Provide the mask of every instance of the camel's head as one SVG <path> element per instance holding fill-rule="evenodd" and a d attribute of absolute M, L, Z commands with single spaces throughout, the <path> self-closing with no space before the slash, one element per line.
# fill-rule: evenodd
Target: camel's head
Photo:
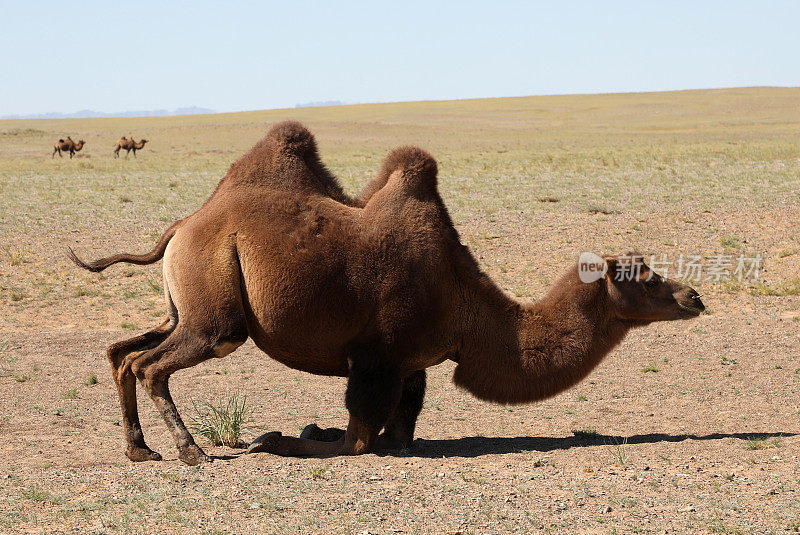
<path fill-rule="evenodd" d="M 142 145 L 146 144 L 149 140 L 143 138 L 143 139 L 140 140 L 140 142 Z"/>
<path fill-rule="evenodd" d="M 607 268 L 599 282 L 605 285 L 615 314 L 619 319 L 628 320 L 637 325 L 643 325 L 651 322 L 693 318 L 701 314 L 706 309 L 698 293 L 691 287 L 675 280 L 662 277 L 644 263 L 642 255 L 637 253 L 631 253 L 624 255 L 603 257 Z"/>

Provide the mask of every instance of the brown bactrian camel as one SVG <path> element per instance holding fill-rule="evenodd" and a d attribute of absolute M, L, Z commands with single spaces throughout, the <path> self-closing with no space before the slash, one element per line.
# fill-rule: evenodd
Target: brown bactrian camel
<path fill-rule="evenodd" d="M 696 317 L 704 308 L 697 293 L 687 286 L 652 273 L 639 257 L 606 257 L 608 272 L 589 284 L 580 281 L 577 264 L 570 267 L 541 301 L 531 304 L 514 301 L 492 282 L 460 240 L 437 189 L 437 163 L 423 150 L 409 146 L 393 151 L 359 198 L 349 198 L 318 157 L 314 137 L 298 122 L 276 124 L 261 141 L 235 162 L 201 209 L 169 227 L 148 255 L 119 254 L 87 264 L 69 251 L 76 264 L 96 273 L 117 262 L 152 264 L 163 257 L 164 285 L 168 316 L 156 329 L 112 345 L 107 351 L 121 402 L 128 457 L 136 462 L 162 458 L 146 445 L 137 414 L 136 378 L 150 395 L 174 437 L 181 461 L 191 465 L 208 459 L 184 425 L 170 394 L 167 381 L 175 371 L 230 354 L 250 336 L 261 350 L 287 366 L 314 374 L 347 377 L 345 403 L 350 415 L 346 432 L 326 442 L 313 425 L 299 438 L 269 432 L 251 445 L 250 451 L 267 451 L 286 456 L 327 456 L 365 453 L 381 447 L 410 445 L 424 396 L 427 368 L 449 359 L 456 362 L 454 383 L 482 399 L 505 403 L 524 403 L 551 397 L 583 379 L 632 328 L 656 321 Z M 617 277 L 633 265 L 639 269 L 634 277 Z"/>
<path fill-rule="evenodd" d="M 69 152 L 71 159 L 74 154 L 82 149 L 85 143 L 82 139 L 76 144 L 69 136 L 65 139 L 59 139 L 57 143 L 54 145 L 54 149 L 50 159 L 54 158 L 54 157 L 57 152 L 59 156 L 62 157 L 62 152 Z"/>
<path fill-rule="evenodd" d="M 147 139 L 143 139 L 137 143 L 132 137 L 130 139 L 123 136 L 117 141 L 114 151 L 114 157 L 118 159 L 120 150 L 122 149 L 126 150 L 126 158 L 129 154 L 132 150 L 135 158 L 136 156 L 136 151 L 142 149 L 148 141 Z"/>

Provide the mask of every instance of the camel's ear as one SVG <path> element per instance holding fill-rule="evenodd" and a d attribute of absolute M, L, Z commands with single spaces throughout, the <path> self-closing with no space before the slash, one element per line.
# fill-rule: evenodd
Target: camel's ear
<path fill-rule="evenodd" d="M 618 270 L 620 259 L 619 255 L 603 255 L 603 259 L 606 263 L 608 267 L 607 273 L 613 274 Z"/>
<path fill-rule="evenodd" d="M 643 262 L 643 255 L 638 252 L 629 252 L 623 255 L 607 255 L 603 257 L 608 267 L 606 273 L 606 277 L 612 281 L 621 281 L 627 277 L 631 277 L 637 270 L 633 268 L 632 264 Z"/>

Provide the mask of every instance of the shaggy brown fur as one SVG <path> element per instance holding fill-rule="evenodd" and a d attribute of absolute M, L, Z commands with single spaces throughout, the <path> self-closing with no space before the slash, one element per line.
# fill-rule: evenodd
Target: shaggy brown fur
<path fill-rule="evenodd" d="M 82 149 L 85 143 L 81 138 L 77 144 L 68 136 L 66 140 L 60 138 L 57 143 L 54 145 L 54 149 L 51 158 L 55 158 L 54 157 L 57 152 L 60 157 L 63 157 L 62 152 L 69 152 L 71 159 L 74 154 Z"/>
<path fill-rule="evenodd" d="M 145 443 L 138 419 L 135 386 L 138 377 L 173 433 L 181 460 L 190 464 L 208 459 L 183 424 L 167 388 L 170 374 L 212 358 L 224 357 L 251 337 L 260 349 L 289 367 L 317 374 L 347 377 L 346 404 L 350 414 L 347 431 L 330 442 L 305 438 L 315 434 L 313 427 L 299 439 L 270 432 L 255 442 L 250 451 L 269 451 L 283 455 L 314 455 L 361 454 L 382 446 L 410 445 L 425 391 L 425 369 L 449 359 L 457 361 L 454 382 L 481 398 L 506 403 L 528 402 L 551 396 L 581 380 L 632 327 L 655 321 L 694 317 L 704 308 L 693 290 L 672 280 L 613 281 L 621 260 L 609 257 L 610 274 L 594 284 L 582 284 L 573 266 L 539 304 L 523 304 L 510 299 L 480 269 L 467 248 L 461 244 L 436 187 L 437 164 L 430 154 L 408 146 L 391 152 L 378 175 L 357 200 L 349 198 L 319 160 L 313 136 L 297 122 L 276 124 L 256 146 L 234 163 L 206 203 L 194 214 L 172 225 L 149 255 L 118 255 L 87 264 L 71 256 L 80 265 L 97 272 L 118 261 L 152 263 L 163 256 L 167 317 L 157 329 L 110 346 L 108 352 L 122 407 L 128 457 L 133 460 L 161 459 Z M 643 265 L 642 278 L 650 274 Z"/>
<path fill-rule="evenodd" d="M 132 150 L 135 158 L 136 156 L 136 151 L 141 150 L 148 141 L 147 139 L 143 139 L 139 142 L 136 142 L 132 137 L 129 139 L 123 136 L 117 142 L 114 150 L 114 154 L 115 158 L 119 158 L 119 153 L 121 149 L 126 149 L 126 158 L 129 154 Z"/>

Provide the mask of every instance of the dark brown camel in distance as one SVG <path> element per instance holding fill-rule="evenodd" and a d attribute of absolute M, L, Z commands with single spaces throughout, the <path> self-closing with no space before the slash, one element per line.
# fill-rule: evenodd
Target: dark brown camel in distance
<path fill-rule="evenodd" d="M 82 149 L 85 143 L 82 139 L 76 144 L 69 136 L 65 139 L 59 139 L 57 143 L 54 145 L 54 149 L 51 158 L 52 160 L 57 152 L 60 157 L 63 157 L 62 152 L 69 152 L 71 159 L 74 154 Z"/>
<path fill-rule="evenodd" d="M 384 446 L 410 446 L 425 392 L 426 369 L 449 359 L 456 362 L 454 382 L 482 399 L 505 403 L 525 403 L 550 397 L 582 380 L 631 329 L 657 321 L 693 318 L 705 309 L 694 289 L 651 273 L 638 257 L 607 257 L 608 273 L 592 283 L 581 283 L 576 266 L 571 266 L 542 300 L 533 304 L 514 301 L 486 276 L 459 237 L 437 190 L 437 162 L 423 150 L 409 146 L 393 151 L 359 199 L 349 198 L 319 159 L 313 136 L 298 122 L 284 122 L 273 126 L 264 138 L 234 163 L 201 209 L 169 227 L 148 255 L 119 254 L 86 264 L 70 250 L 72 261 L 93 272 L 119 262 L 150 265 L 163 257 L 167 318 L 151 331 L 110 346 L 108 355 L 121 402 L 128 457 L 135 461 L 162 459 L 145 444 L 137 412 L 136 379 L 149 394 L 173 435 L 181 461 L 192 465 L 209 459 L 185 427 L 170 394 L 167 380 L 175 371 L 230 354 L 250 336 L 261 350 L 287 366 L 311 373 L 348 378 L 345 401 L 350 416 L 346 431 L 332 441 L 318 440 L 313 426 L 299 438 L 269 432 L 251 445 L 250 451 L 267 451 L 286 456 L 358 455 Z M 615 280 L 633 262 L 641 268 L 633 280 Z"/>
<path fill-rule="evenodd" d="M 115 158 L 118 158 L 120 150 L 122 149 L 126 150 L 126 158 L 129 154 L 132 150 L 135 158 L 136 156 L 136 151 L 142 149 L 148 141 L 147 139 L 143 139 L 137 143 L 132 137 L 130 139 L 122 136 L 116 144 L 114 151 Z"/>

